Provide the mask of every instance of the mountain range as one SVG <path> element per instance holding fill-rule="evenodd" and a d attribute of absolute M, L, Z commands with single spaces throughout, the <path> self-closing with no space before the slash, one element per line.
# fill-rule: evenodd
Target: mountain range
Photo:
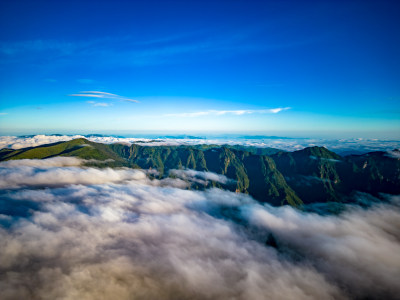
<path fill-rule="evenodd" d="M 198 145 L 192 146 L 149 146 L 117 144 L 104 144 L 92 142 L 82 138 L 70 141 L 62 142 L 15 150 L 6 148 L 0 150 L 0 161 L 22 159 L 42 159 L 60 156 L 69 156 L 84 159 L 86 166 L 119 168 L 124 167 L 156 170 L 151 177 L 163 178 L 174 175 L 169 170 L 182 169 L 190 169 L 211 172 L 224 175 L 232 180 L 227 183 L 216 182 L 210 181 L 208 186 L 212 186 L 249 194 L 259 201 L 264 202 L 277 206 L 287 204 L 294 206 L 311 203 L 332 202 L 345 202 L 358 192 L 364 192 L 379 197 L 382 193 L 393 194 L 400 194 L 400 151 L 395 150 L 390 153 L 386 152 L 372 152 L 360 155 L 341 156 L 323 147 L 309 147 L 298 151 L 288 152 L 272 148 L 261 148 L 241 146 Z M 201 188 L 201 186 L 194 184 L 190 188 Z"/>

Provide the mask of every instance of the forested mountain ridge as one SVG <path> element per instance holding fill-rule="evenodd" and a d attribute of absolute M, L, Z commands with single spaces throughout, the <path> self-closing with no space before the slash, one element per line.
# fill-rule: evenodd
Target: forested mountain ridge
<path fill-rule="evenodd" d="M 113 144 L 109 147 L 135 166 L 146 169 L 151 168 L 157 169 L 161 177 L 167 174 L 168 170 L 174 169 L 185 168 L 201 171 L 207 171 L 225 175 L 229 178 L 236 180 L 236 191 L 250 194 L 260 201 L 267 202 L 277 205 L 284 204 L 289 204 L 295 206 L 302 204 L 300 199 L 286 182 L 283 176 L 277 169 L 275 163 L 272 158 L 265 155 L 258 155 L 245 151 L 238 150 L 227 147 L 209 148 L 211 149 L 201 150 L 196 147 L 188 146 L 162 146 L 152 147 L 135 145 L 127 146 L 119 144 Z"/>
<path fill-rule="evenodd" d="M 236 182 L 229 185 L 213 184 L 216 186 L 249 194 L 259 201 L 276 205 L 289 204 L 293 206 L 298 206 L 304 203 L 325 202 L 332 201 L 339 202 L 355 191 L 360 191 L 378 195 L 382 193 L 400 194 L 400 160 L 397 156 L 398 151 L 391 155 L 386 152 L 373 152 L 362 155 L 354 155 L 342 157 L 323 147 L 311 147 L 292 152 L 286 152 L 273 149 L 266 149 L 262 151 L 234 146 L 148 146 L 116 144 L 109 145 L 91 142 L 82 138 L 69 141 L 16 150 L 6 149 L 0 150 L 0 161 L 15 159 L 40 159 L 58 156 L 71 156 L 85 159 L 88 166 L 109 167 L 127 167 L 147 169 L 152 168 L 158 171 L 157 177 L 162 178 L 169 176 L 169 171 L 173 169 L 193 169 L 199 171 L 206 171 L 224 175 Z M 256 154 L 268 151 L 271 155 Z"/>

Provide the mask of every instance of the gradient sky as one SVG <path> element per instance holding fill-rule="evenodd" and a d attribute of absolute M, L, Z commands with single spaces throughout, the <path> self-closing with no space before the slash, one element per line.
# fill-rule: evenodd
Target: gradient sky
<path fill-rule="evenodd" d="M 0 2 L 0 134 L 75 133 L 117 133 L 158 131 L 195 132 L 248 132 L 292 136 L 327 136 L 391 138 L 400 139 L 400 1 L 126 1 L 12 1 Z"/>

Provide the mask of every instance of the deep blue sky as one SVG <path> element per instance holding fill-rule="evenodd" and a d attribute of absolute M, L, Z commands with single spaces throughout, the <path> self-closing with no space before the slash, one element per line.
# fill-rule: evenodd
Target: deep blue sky
<path fill-rule="evenodd" d="M 400 5 L 398 1 L 127 1 L 4 1 L 0 2 L 0 134 L 111 132 L 160 131 L 174 130 L 184 133 L 194 131 L 251 132 L 300 136 L 314 135 L 389 138 L 400 138 Z"/>

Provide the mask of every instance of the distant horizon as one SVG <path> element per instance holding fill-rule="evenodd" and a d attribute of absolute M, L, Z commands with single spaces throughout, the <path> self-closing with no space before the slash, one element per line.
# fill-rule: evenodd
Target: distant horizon
<path fill-rule="evenodd" d="M 167 133 L 162 134 L 158 133 L 136 134 L 101 134 L 97 133 L 81 134 L 62 134 L 38 135 L 0 136 L 0 148 L 6 148 L 17 149 L 61 142 L 65 142 L 76 139 L 84 138 L 92 142 L 107 144 L 121 143 L 124 144 L 136 144 L 144 146 L 179 146 L 212 145 L 221 146 L 226 145 L 231 146 L 235 145 L 248 147 L 263 148 L 272 148 L 287 151 L 294 151 L 315 146 L 324 147 L 340 155 L 360 154 L 377 151 L 386 151 L 390 157 L 393 150 L 400 149 L 400 141 L 396 139 L 354 138 L 342 138 L 294 137 L 267 135 L 252 135 L 248 133 L 236 134 L 205 134 L 195 133 L 191 134 Z"/>
<path fill-rule="evenodd" d="M 356 133 L 352 132 L 340 132 L 342 133 L 322 131 L 324 132 L 306 132 L 258 131 L 208 131 L 194 130 L 192 131 L 176 130 L 96 130 L 91 131 L 85 130 L 78 130 L 74 131 L 68 130 L 13 130 L 5 131 L 0 131 L 0 136 L 21 136 L 44 135 L 92 135 L 115 136 L 119 136 L 129 138 L 137 136 L 138 137 L 145 137 L 166 136 L 170 135 L 179 136 L 197 136 L 201 138 L 232 137 L 246 136 L 261 137 L 270 137 L 286 139 L 371 139 L 400 141 L 400 134 L 398 131 L 388 132 L 360 132 Z"/>

